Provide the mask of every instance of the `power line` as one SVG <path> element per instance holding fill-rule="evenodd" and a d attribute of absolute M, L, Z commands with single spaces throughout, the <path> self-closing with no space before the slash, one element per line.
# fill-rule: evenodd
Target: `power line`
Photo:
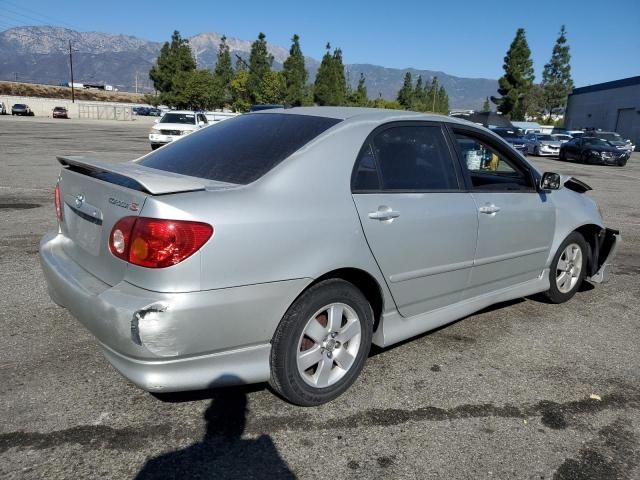
<path fill-rule="evenodd" d="M 26 18 L 31 18 L 29 19 L 35 20 L 41 23 L 46 23 L 50 24 L 52 21 L 56 25 L 62 25 L 75 30 L 79 30 L 78 27 L 65 22 L 60 19 L 41 13 L 35 11 L 21 5 L 18 5 L 8 0 L 4 0 L 4 3 L 10 5 L 12 9 L 14 14 L 16 13 Z"/>

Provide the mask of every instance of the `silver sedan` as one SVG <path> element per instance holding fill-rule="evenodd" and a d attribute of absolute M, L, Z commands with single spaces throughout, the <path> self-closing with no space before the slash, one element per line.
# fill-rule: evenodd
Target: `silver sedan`
<path fill-rule="evenodd" d="M 564 142 L 554 135 L 535 133 L 531 133 L 526 136 L 528 149 L 528 153 L 538 156 L 558 156 L 559 154 L 560 147 Z"/>
<path fill-rule="evenodd" d="M 52 300 L 64 307 L 93 333 L 110 362 L 126 377 L 145 390 L 163 392 L 267 381 L 286 399 L 300 405 L 317 405 L 334 399 L 352 385 L 362 369 L 372 344 L 385 347 L 451 322 L 495 303 L 541 292 L 553 303 L 567 302 L 587 279 L 595 284 L 606 280 L 619 238 L 617 231 L 606 228 L 586 184 L 576 179 L 539 171 L 496 134 L 463 120 L 401 111 L 326 107 L 282 109 L 242 115 L 197 132 L 132 162 L 117 163 L 77 157 L 59 157 L 62 168 L 54 193 L 59 228 L 43 237 L 40 248 L 42 266 Z"/>

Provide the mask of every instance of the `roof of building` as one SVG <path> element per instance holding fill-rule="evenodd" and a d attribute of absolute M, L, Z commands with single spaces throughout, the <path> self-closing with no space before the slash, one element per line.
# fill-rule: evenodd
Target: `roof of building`
<path fill-rule="evenodd" d="M 630 86 L 640 85 L 640 76 L 636 76 L 623 79 L 591 85 L 574 89 L 571 95 L 575 95 L 619 88 Z"/>

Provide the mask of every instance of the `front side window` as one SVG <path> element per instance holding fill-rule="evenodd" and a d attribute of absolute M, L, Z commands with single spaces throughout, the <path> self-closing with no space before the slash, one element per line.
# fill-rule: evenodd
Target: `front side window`
<path fill-rule="evenodd" d="M 454 190 L 458 188 L 457 179 L 454 166 L 443 131 L 439 126 L 399 126 L 385 129 L 373 137 L 372 144 L 384 190 L 411 190 L 415 191 L 434 190 Z"/>
<path fill-rule="evenodd" d="M 480 139 L 456 132 L 455 137 L 462 159 L 462 163 L 467 172 L 474 190 L 528 190 L 533 188 L 530 176 L 524 169 L 511 159 Z"/>

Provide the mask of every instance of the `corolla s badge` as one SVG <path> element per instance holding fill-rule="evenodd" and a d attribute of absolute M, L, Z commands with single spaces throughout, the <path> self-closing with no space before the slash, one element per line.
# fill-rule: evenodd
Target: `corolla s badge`
<path fill-rule="evenodd" d="M 85 198 L 84 194 L 80 193 L 75 196 L 75 203 L 76 207 L 80 208 L 83 205 Z"/>
<path fill-rule="evenodd" d="M 131 210 L 132 211 L 137 211 L 139 210 L 139 206 L 136 202 L 130 203 L 126 202 L 122 200 L 117 199 L 111 196 L 108 200 L 110 204 Z"/>

